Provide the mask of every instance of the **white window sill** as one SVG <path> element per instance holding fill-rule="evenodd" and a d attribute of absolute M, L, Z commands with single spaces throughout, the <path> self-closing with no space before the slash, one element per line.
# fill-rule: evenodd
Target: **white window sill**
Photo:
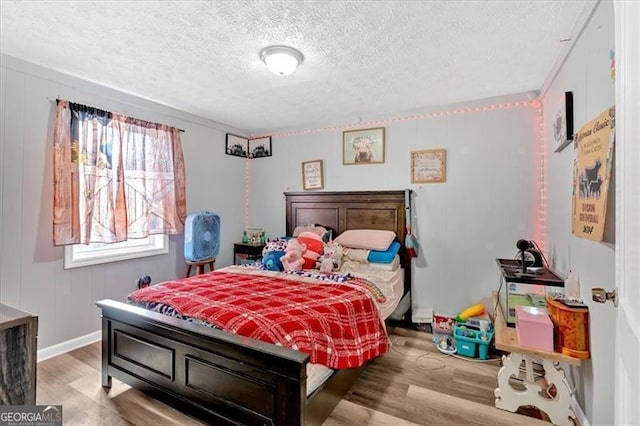
<path fill-rule="evenodd" d="M 95 244 L 85 245 L 81 244 L 65 246 L 64 269 L 68 269 L 132 259 L 163 254 L 168 253 L 168 239 L 167 235 L 151 235 L 150 237 L 141 239 L 131 239 L 121 243 L 105 244 Z"/>

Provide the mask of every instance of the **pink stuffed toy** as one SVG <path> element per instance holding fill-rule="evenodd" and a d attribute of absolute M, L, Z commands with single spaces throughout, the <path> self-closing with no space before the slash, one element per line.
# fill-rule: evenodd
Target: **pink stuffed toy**
<path fill-rule="evenodd" d="M 285 271 L 301 271 L 305 262 L 303 258 L 303 253 L 305 253 L 307 249 L 306 245 L 299 242 L 297 239 L 293 238 L 288 241 L 285 251 L 285 255 L 280 258 L 282 264 Z"/>
<path fill-rule="evenodd" d="M 306 252 L 303 252 L 304 264 L 302 269 L 315 269 L 318 260 L 324 250 L 324 244 L 321 237 L 315 233 L 306 231 L 301 233 L 297 238 L 299 242 L 306 246 Z"/>

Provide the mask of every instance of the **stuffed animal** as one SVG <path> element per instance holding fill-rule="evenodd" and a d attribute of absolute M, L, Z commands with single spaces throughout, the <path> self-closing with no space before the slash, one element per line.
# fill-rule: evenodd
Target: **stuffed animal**
<path fill-rule="evenodd" d="M 318 234 L 311 232 L 302 232 L 297 238 L 299 242 L 306 246 L 306 252 L 303 252 L 304 264 L 302 269 L 315 269 L 318 259 L 323 252 L 324 246 L 322 239 Z"/>
<path fill-rule="evenodd" d="M 263 256 L 272 251 L 279 251 L 283 252 L 286 251 L 286 248 L 289 238 L 285 237 L 280 237 L 278 238 L 274 238 L 267 240 L 264 247 L 262 251 Z"/>
<path fill-rule="evenodd" d="M 283 266 L 279 258 L 285 255 L 285 252 L 288 240 L 287 238 L 274 238 L 268 240 L 265 245 L 262 252 L 262 264 L 267 270 L 278 271 L 283 271 Z"/>
<path fill-rule="evenodd" d="M 337 270 L 339 270 L 342 264 L 343 247 L 336 243 L 331 243 L 325 246 L 323 255 L 319 257 L 320 272 L 331 272 Z"/>
<path fill-rule="evenodd" d="M 287 253 L 285 251 L 281 251 L 273 250 L 275 251 L 270 251 L 265 254 L 262 259 L 262 263 L 267 270 L 278 271 L 282 271 L 284 267 L 280 259 Z"/>
<path fill-rule="evenodd" d="M 301 243 L 295 238 L 288 241 L 284 256 L 280 257 L 281 262 L 285 271 L 297 271 L 302 270 L 305 260 L 303 259 L 303 255 L 307 249 L 306 245 Z"/>

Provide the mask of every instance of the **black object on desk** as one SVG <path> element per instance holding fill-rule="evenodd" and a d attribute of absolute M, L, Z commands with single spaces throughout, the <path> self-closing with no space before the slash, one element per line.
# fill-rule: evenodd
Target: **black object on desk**
<path fill-rule="evenodd" d="M 262 251 L 265 245 L 263 244 L 235 243 L 234 244 L 234 264 L 239 265 L 256 262 L 262 260 Z"/>
<path fill-rule="evenodd" d="M 505 288 L 502 304 L 505 317 L 508 327 L 515 327 L 515 309 L 517 305 L 521 305 L 532 306 L 532 301 L 531 294 L 540 296 L 546 298 L 546 294 L 557 292 L 564 293 L 564 281 L 552 271 L 545 267 L 536 270 L 535 273 L 522 273 L 522 261 L 513 259 L 495 259 L 501 271 L 502 284 Z"/>

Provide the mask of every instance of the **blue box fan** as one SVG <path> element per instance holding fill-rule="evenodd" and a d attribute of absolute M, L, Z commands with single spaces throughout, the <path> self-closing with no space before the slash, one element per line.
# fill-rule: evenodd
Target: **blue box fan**
<path fill-rule="evenodd" d="M 184 256 L 186 260 L 195 261 L 199 261 L 205 259 L 214 258 L 218 255 L 220 247 L 220 219 L 219 215 L 208 211 L 201 211 L 203 212 L 189 214 L 186 219 L 185 230 Z"/>

